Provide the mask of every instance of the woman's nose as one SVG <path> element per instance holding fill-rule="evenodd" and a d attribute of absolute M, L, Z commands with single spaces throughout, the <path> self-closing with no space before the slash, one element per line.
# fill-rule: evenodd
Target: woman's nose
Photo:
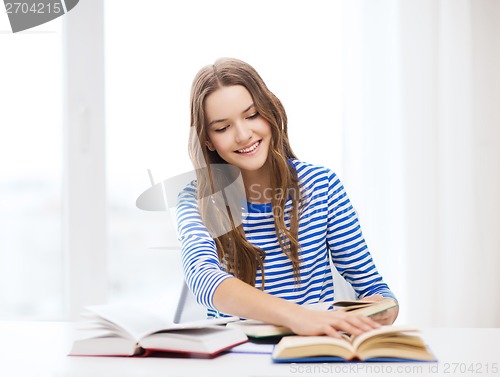
<path fill-rule="evenodd" d="M 235 129 L 236 127 L 235 141 L 238 143 L 243 143 L 248 140 L 251 139 L 253 132 L 250 127 L 240 123 L 237 123 Z"/>

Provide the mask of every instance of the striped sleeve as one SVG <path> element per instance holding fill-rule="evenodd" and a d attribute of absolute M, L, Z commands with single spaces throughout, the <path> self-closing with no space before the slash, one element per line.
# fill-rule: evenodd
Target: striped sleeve
<path fill-rule="evenodd" d="M 219 261 L 215 243 L 209 232 L 203 223 L 197 202 L 195 185 L 191 184 L 179 194 L 176 212 L 178 235 L 181 244 L 182 258 L 182 264 L 187 285 L 193 293 L 198 303 L 208 308 L 216 310 L 213 304 L 213 296 L 216 289 L 222 281 L 233 276 L 224 272 Z"/>
<path fill-rule="evenodd" d="M 328 181 L 328 214 L 327 241 L 330 251 L 333 263 L 341 275 L 349 282 L 356 292 L 359 297 L 364 297 L 376 294 L 380 294 L 385 297 L 389 297 L 397 300 L 395 296 L 383 280 L 374 263 L 363 236 L 357 214 L 351 204 L 342 184 L 337 176 L 333 172 L 329 172 Z"/>

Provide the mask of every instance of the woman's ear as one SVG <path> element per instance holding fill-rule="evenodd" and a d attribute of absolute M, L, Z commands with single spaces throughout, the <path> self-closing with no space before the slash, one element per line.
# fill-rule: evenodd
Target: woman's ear
<path fill-rule="evenodd" d="M 208 149 L 213 152 L 214 150 L 215 152 L 215 149 L 212 143 L 211 143 L 208 139 L 205 143 Z"/>

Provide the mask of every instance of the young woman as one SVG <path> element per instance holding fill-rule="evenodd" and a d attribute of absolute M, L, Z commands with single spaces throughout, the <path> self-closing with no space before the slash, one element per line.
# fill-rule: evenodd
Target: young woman
<path fill-rule="evenodd" d="M 392 324 L 397 317 L 397 309 L 391 309 L 375 318 L 335 311 L 311 311 L 302 305 L 333 301 L 334 291 L 330 260 L 353 287 L 360 298 L 380 299 L 394 296 L 377 271 L 363 238 L 356 214 L 337 176 L 329 169 L 299 161 L 290 147 L 287 132 L 287 117 L 281 102 L 267 87 L 255 69 L 243 61 L 225 58 L 201 69 L 194 79 L 191 94 L 191 124 L 190 155 L 197 172 L 197 179 L 181 192 L 177 208 L 178 233 L 182 246 L 183 266 L 187 283 L 199 302 L 207 307 L 211 316 L 228 314 L 287 326 L 297 334 L 310 335 L 325 334 L 338 337 L 337 330 L 358 334 L 384 324 Z M 223 189 L 238 181 L 242 177 L 243 200 Z"/>

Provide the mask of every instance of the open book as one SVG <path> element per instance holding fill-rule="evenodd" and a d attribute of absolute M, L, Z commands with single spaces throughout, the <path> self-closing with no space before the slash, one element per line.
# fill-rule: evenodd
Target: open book
<path fill-rule="evenodd" d="M 194 356 L 211 357 L 236 345 L 245 343 L 248 339 L 242 330 L 218 326 L 237 319 L 237 317 L 212 319 L 179 324 L 172 323 L 158 315 L 136 307 L 120 305 L 104 305 L 91 307 L 82 316 L 84 320 L 80 322 L 76 332 L 76 337 L 69 355 L 76 356 L 147 356 L 155 352 L 189 354 Z"/>
<path fill-rule="evenodd" d="M 334 301 L 332 304 L 336 310 L 354 312 L 366 315 L 367 316 L 372 316 L 394 307 L 398 305 L 396 301 L 390 298 L 384 298 L 378 301 L 374 300 L 348 300 Z"/>
<path fill-rule="evenodd" d="M 398 305 L 392 298 L 385 298 L 379 301 L 371 301 L 349 300 L 336 301 L 331 304 L 327 303 L 323 303 L 304 305 L 311 310 L 318 310 L 320 311 L 329 309 L 332 306 L 336 307 L 336 310 L 355 312 L 369 316 L 375 315 Z M 293 331 L 287 327 L 278 325 L 269 324 L 255 320 L 241 320 L 239 321 L 231 322 L 227 324 L 227 327 L 233 327 L 240 328 L 248 337 L 257 338 L 273 337 L 293 334 Z"/>
<path fill-rule="evenodd" d="M 418 329 L 406 326 L 383 326 L 383 327 L 366 332 L 358 336 L 350 336 L 344 335 L 340 339 L 327 336 L 291 336 L 283 337 L 273 350 L 272 358 L 274 362 L 288 363 L 293 362 L 326 362 L 351 360 L 374 361 L 435 361 L 434 357 L 418 334 Z"/>

